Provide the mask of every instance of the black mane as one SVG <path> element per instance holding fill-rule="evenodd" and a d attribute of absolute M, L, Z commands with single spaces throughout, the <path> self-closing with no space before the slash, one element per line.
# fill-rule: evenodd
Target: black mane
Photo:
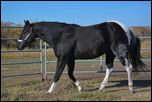
<path fill-rule="evenodd" d="M 74 26 L 79 27 L 81 25 L 75 24 L 70 24 L 63 22 L 46 22 L 42 21 L 44 22 L 37 22 L 33 24 L 47 24 L 56 25 L 69 26 Z"/>

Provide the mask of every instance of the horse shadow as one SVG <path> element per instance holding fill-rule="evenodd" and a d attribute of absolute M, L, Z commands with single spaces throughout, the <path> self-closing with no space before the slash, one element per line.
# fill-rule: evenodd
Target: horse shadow
<path fill-rule="evenodd" d="M 134 85 L 133 86 L 134 86 L 134 89 L 137 89 L 137 88 L 146 88 L 146 87 L 150 87 L 151 86 L 151 80 L 133 80 Z M 124 87 L 124 86 L 128 86 L 128 80 L 119 80 L 119 81 L 108 81 L 112 83 L 116 83 L 115 85 L 112 85 L 112 86 L 107 86 L 105 88 Z M 88 90 L 83 90 L 84 92 L 91 92 L 91 91 L 96 91 L 99 90 L 99 88 L 89 89 Z M 110 91 L 111 93 L 112 91 L 118 91 L 118 90 L 112 90 L 112 91 Z M 142 90 L 142 91 L 149 91 L 149 90 Z M 125 90 L 125 89 L 122 89 Z M 109 92 L 109 91 L 108 92 Z"/>
<path fill-rule="evenodd" d="M 133 80 L 133 84 L 135 84 L 133 86 L 138 88 L 142 88 L 151 86 L 151 80 Z M 111 81 L 109 82 L 116 83 L 118 83 L 112 86 L 108 86 L 111 87 L 117 87 L 128 86 L 128 80 L 121 80 L 117 81 Z"/>
<path fill-rule="evenodd" d="M 96 88 L 92 89 L 86 89 L 84 90 L 83 88 L 83 92 L 89 92 L 96 91 L 100 88 Z"/>

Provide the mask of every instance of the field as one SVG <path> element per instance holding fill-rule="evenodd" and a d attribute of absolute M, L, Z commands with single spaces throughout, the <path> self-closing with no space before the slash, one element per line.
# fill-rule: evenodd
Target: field
<path fill-rule="evenodd" d="M 131 94 L 128 93 L 128 80 L 126 72 L 113 72 L 107 85 L 103 92 L 98 92 L 98 90 L 105 75 L 105 73 L 98 73 L 74 74 L 77 79 L 80 83 L 84 90 L 82 93 L 79 93 L 77 89 L 69 78 L 67 74 L 63 74 L 58 82 L 55 90 L 51 95 L 47 96 L 45 96 L 45 94 L 48 90 L 50 87 L 52 83 L 54 74 L 49 74 L 48 76 L 48 80 L 44 81 L 41 81 L 41 75 L 29 76 L 12 77 L 6 78 L 1 78 L 1 101 L 13 101 L 20 100 L 39 101 L 93 101 L 91 100 L 100 101 L 150 101 L 151 99 L 151 72 L 141 72 L 137 74 L 133 74 L 133 78 L 135 93 Z M 35 72 L 40 72 L 40 64 L 25 64 L 23 65 L 7 65 L 1 66 L 1 75 L 14 74 L 28 73 Z M 1 53 L 1 62 L 13 62 L 34 61 L 39 61 L 39 53 L 27 52 L 23 53 Z M 86 62 L 84 63 L 76 63 L 76 66 L 75 71 L 85 70 L 88 71 L 88 70 L 93 71 L 99 71 L 100 69 L 100 62 Z M 149 50 L 142 50 L 141 54 L 145 58 L 151 58 L 151 51 Z M 114 70 L 125 70 L 123 66 L 118 62 L 115 62 L 114 66 Z M 49 63 L 48 66 L 48 71 L 55 71 L 56 67 L 56 63 Z M 151 42 L 147 40 L 143 40 L 142 43 L 142 47 L 149 47 L 151 46 Z M 48 60 L 57 60 L 52 52 L 48 53 Z M 151 61 L 149 61 L 145 63 L 150 66 L 151 69 Z M 103 70 L 105 70 L 105 62 L 103 62 Z M 68 71 L 66 67 L 64 71 Z M 44 62 L 44 58 L 43 57 L 43 62 Z"/>
<path fill-rule="evenodd" d="M 53 75 L 49 75 L 49 79 L 47 81 L 43 82 L 40 80 L 40 76 L 31 76 L 21 77 L 2 79 L 1 82 L 1 100 L 4 101 L 8 100 L 12 101 L 19 100 L 23 100 L 38 101 L 36 100 L 43 101 L 93 101 L 91 100 L 100 101 L 150 101 L 151 99 L 151 73 L 149 72 L 143 73 L 143 72 L 136 76 L 133 76 L 135 93 L 131 94 L 128 93 L 128 88 L 127 83 L 128 85 L 127 75 L 124 71 L 120 73 L 112 73 L 110 80 L 103 92 L 98 92 L 98 89 L 104 77 L 105 73 L 91 74 L 75 74 L 76 77 L 80 82 L 84 90 L 84 92 L 80 93 L 77 91 L 77 89 L 72 83 L 68 77 L 67 74 L 63 74 L 58 83 L 57 84 L 55 91 L 50 95 L 49 96 L 45 96 L 46 91 L 47 92 L 51 85 L 53 77 Z"/>

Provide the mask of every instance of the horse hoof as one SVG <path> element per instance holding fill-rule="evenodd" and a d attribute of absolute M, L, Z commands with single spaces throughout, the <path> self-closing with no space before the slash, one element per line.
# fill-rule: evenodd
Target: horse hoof
<path fill-rule="evenodd" d="M 48 92 L 44 95 L 47 96 L 49 95 L 49 92 Z"/>
<path fill-rule="evenodd" d="M 78 91 L 80 92 L 79 93 L 83 92 L 85 90 L 82 89 Z"/>
<path fill-rule="evenodd" d="M 101 92 L 103 91 L 103 88 L 99 88 L 98 91 Z"/>
<path fill-rule="evenodd" d="M 134 93 L 134 90 L 129 90 L 130 95 L 131 94 Z"/>
<path fill-rule="evenodd" d="M 83 91 L 84 90 L 80 90 L 79 93 L 82 93 Z"/>
<path fill-rule="evenodd" d="M 98 90 L 98 92 L 102 92 L 104 90 Z"/>

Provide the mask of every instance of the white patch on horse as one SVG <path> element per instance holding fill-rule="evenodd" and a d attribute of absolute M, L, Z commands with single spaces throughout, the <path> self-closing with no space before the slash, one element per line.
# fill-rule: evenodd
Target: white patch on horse
<path fill-rule="evenodd" d="M 126 33 L 126 35 L 128 39 L 128 43 L 130 46 L 131 40 L 131 32 L 130 32 L 132 29 L 126 26 L 120 22 L 113 20 L 109 21 L 106 22 L 114 22 L 121 26 L 122 28 Z"/>
<path fill-rule="evenodd" d="M 81 88 L 79 81 L 77 81 L 73 83 L 77 86 L 79 92 L 83 91 L 82 90 L 82 86 Z"/>
<path fill-rule="evenodd" d="M 24 42 L 22 40 L 18 40 L 18 42 Z"/>
<path fill-rule="evenodd" d="M 102 91 L 107 83 L 109 79 L 111 72 L 112 74 L 113 68 L 109 69 L 110 68 L 106 68 L 106 75 L 99 89 L 99 91 Z"/>
<path fill-rule="evenodd" d="M 47 93 L 48 94 L 52 93 L 55 88 L 56 84 L 57 83 L 53 82 L 50 88 Z"/>

